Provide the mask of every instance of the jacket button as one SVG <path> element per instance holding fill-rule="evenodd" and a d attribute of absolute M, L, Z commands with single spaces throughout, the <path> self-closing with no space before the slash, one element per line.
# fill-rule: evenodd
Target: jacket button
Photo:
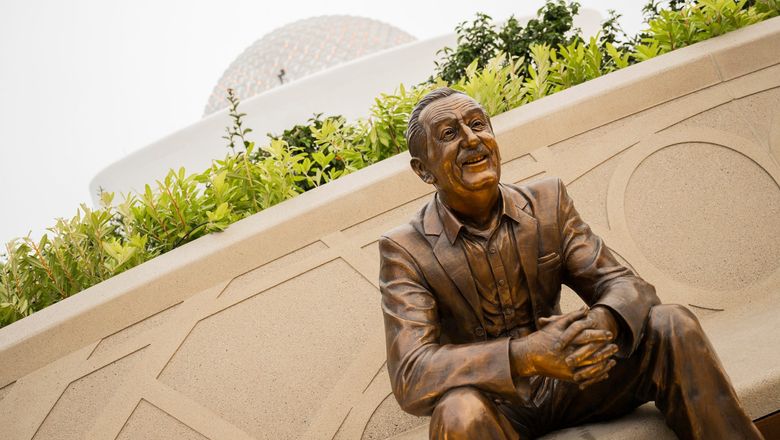
<path fill-rule="evenodd" d="M 483 327 L 479 326 L 477 326 L 474 331 L 475 335 L 481 337 L 485 335 L 485 331 Z"/>

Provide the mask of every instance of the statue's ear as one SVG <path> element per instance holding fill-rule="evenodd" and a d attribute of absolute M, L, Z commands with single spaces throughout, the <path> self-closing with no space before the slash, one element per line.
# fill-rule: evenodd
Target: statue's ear
<path fill-rule="evenodd" d="M 410 161 L 410 166 L 419 177 L 426 183 L 431 184 L 435 184 L 435 178 L 432 173 L 428 170 L 426 166 L 421 159 L 416 157 L 412 157 Z"/>

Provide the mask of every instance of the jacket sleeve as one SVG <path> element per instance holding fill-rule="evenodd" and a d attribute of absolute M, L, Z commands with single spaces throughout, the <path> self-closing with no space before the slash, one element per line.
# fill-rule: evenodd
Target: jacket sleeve
<path fill-rule="evenodd" d="M 490 393 L 507 396 L 515 394 L 515 388 L 511 376 L 509 358 L 509 338 L 462 344 L 439 344 L 441 327 L 436 299 L 429 288 L 417 263 L 410 253 L 395 241 L 383 236 L 378 243 L 381 257 L 380 286 L 386 335 L 387 363 L 393 392 L 402 409 L 417 416 L 430 415 L 440 397 L 450 389 L 461 386 L 473 386 Z"/>
<path fill-rule="evenodd" d="M 590 306 L 600 305 L 611 309 L 621 328 L 619 344 L 621 357 L 629 357 L 639 344 L 649 312 L 651 307 L 660 303 L 653 287 L 617 261 L 600 237 L 594 234 L 578 213 L 562 182 L 558 179 L 558 220 L 561 233 L 564 268 L 564 282 L 572 288 Z"/>

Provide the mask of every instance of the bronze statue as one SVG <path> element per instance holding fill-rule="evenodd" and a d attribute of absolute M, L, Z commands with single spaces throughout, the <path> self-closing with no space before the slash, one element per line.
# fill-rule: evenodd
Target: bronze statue
<path fill-rule="evenodd" d="M 412 168 L 419 177 L 436 188 L 436 195 L 410 222 L 384 234 L 379 243 L 381 258 L 380 282 L 387 343 L 387 363 L 394 394 L 404 411 L 417 415 L 431 415 L 430 439 L 531 439 L 553 430 L 618 417 L 649 401 L 654 401 L 675 433 L 683 439 L 758 439 L 762 437 L 742 408 L 735 393 L 696 317 L 681 305 L 661 305 L 653 286 L 620 265 L 600 238 L 580 218 L 560 179 L 549 178 L 518 186 L 500 183 L 500 153 L 489 118 L 475 100 L 452 89 L 440 88 L 423 97 L 412 113 L 407 132 Z M 559 303 L 561 283 L 569 285 L 589 307 L 561 315 Z"/>

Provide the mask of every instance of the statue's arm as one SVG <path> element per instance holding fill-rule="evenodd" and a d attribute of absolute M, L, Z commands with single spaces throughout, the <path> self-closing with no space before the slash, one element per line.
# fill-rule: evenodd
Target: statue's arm
<path fill-rule="evenodd" d="M 509 358 L 509 338 L 501 338 L 489 341 L 461 344 L 439 344 L 441 329 L 436 299 L 429 289 L 415 260 L 409 252 L 391 238 L 383 237 L 379 243 L 381 259 L 380 284 L 386 336 L 387 354 L 387 363 L 393 392 L 401 407 L 407 412 L 418 415 L 429 415 L 440 397 L 450 389 L 461 386 L 472 386 L 497 395 L 511 395 L 515 393 Z"/>
<path fill-rule="evenodd" d="M 558 179 L 558 223 L 561 234 L 561 245 L 564 263 L 564 283 L 571 287 L 591 307 L 602 306 L 610 310 L 618 322 L 620 355 L 628 357 L 635 349 L 639 343 L 651 307 L 660 303 L 653 286 L 636 275 L 617 261 L 600 237 L 593 233 L 591 229 L 582 219 L 578 213 L 562 182 Z"/>

